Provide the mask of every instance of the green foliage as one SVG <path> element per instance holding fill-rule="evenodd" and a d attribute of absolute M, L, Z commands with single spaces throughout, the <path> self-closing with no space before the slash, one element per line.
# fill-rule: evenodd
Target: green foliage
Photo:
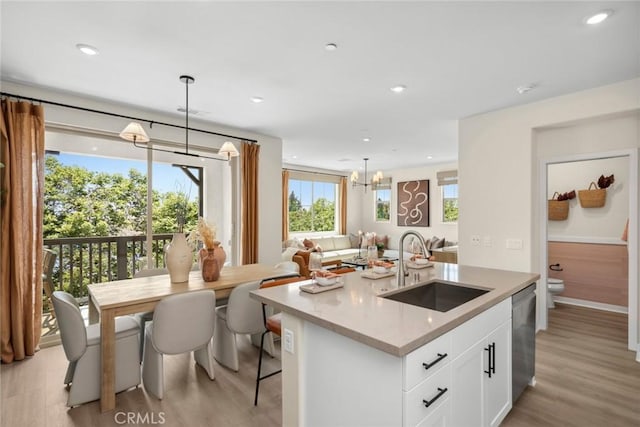
<path fill-rule="evenodd" d="M 458 199 L 443 199 L 444 207 L 444 213 L 443 218 L 444 222 L 457 222 L 459 213 L 458 208 Z"/>
<path fill-rule="evenodd" d="M 55 156 L 47 156 L 45 160 L 45 181 L 43 239 L 75 237 L 123 236 L 140 235 L 146 234 L 147 198 L 147 177 L 133 168 L 126 175 L 94 172 L 82 167 L 63 165 Z M 58 249 L 58 267 L 54 273 L 55 282 L 61 281 L 63 288 L 77 297 L 86 296 L 88 284 L 111 280 L 117 278 L 117 255 L 116 244 L 84 244 L 65 245 Z M 153 190 L 153 234 L 178 232 L 178 214 L 185 213 L 185 232 L 196 228 L 198 215 L 198 201 L 188 201 L 188 196 L 182 191 L 162 193 Z M 137 250 L 128 236 L 126 246 L 126 260 L 135 260 L 137 271 L 140 254 L 144 255 L 143 244 L 139 241 Z M 127 269 L 130 274 L 132 267 L 128 261 Z M 156 249 L 162 254 L 162 248 L 156 244 Z M 75 266 L 72 275 L 70 266 Z M 93 272 L 89 277 L 90 265 Z"/>
<path fill-rule="evenodd" d="M 289 196 L 289 200 L 288 202 L 289 208 L 289 212 L 295 212 L 300 210 L 301 208 L 301 204 L 300 200 L 296 197 L 295 193 L 292 191 Z"/>
<path fill-rule="evenodd" d="M 331 231 L 335 230 L 335 203 L 331 202 L 324 198 L 320 198 L 315 201 L 309 209 L 302 207 L 299 200 L 295 196 L 292 191 L 289 197 L 289 231 L 294 232 L 327 231 Z M 294 205 L 299 208 L 293 211 L 291 202 L 293 198 L 298 203 Z"/>
<path fill-rule="evenodd" d="M 92 172 L 83 167 L 62 165 L 55 156 L 47 156 L 45 162 L 44 231 L 44 238 L 104 236 L 142 234 L 146 233 L 147 195 L 147 176 L 134 169 L 130 169 L 127 175 Z M 192 230 L 196 226 L 198 214 L 198 201 L 189 201 L 186 194 L 182 192 L 174 192 L 160 193 L 153 190 L 153 233 L 162 233 L 178 231 L 178 213 L 185 211 L 185 230 Z"/>
<path fill-rule="evenodd" d="M 390 219 L 390 202 L 388 201 L 384 201 L 378 200 L 376 204 L 376 220 L 381 221 L 389 221 Z"/>

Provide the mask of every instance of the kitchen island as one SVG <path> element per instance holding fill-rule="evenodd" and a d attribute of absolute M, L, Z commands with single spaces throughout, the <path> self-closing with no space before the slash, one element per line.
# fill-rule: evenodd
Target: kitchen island
<path fill-rule="evenodd" d="M 405 290 L 435 280 L 489 291 L 445 313 L 383 298 L 398 291 L 395 276 L 374 280 L 361 277 L 362 271 L 343 276 L 344 287 L 317 294 L 302 292 L 296 284 L 255 291 L 251 296 L 282 311 L 283 419 L 283 425 L 369 425 L 464 425 L 498 425 L 511 407 L 511 296 L 539 279 L 539 275 L 441 263 L 435 263 L 434 267 L 410 271 Z"/>

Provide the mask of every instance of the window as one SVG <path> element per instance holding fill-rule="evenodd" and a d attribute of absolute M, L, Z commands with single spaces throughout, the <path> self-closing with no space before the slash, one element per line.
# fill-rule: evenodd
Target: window
<path fill-rule="evenodd" d="M 456 223 L 458 220 L 458 175 L 457 170 L 452 170 L 446 171 L 437 172 L 437 178 L 438 184 L 442 189 L 442 219 L 444 223 Z"/>
<path fill-rule="evenodd" d="M 448 223 L 458 222 L 458 184 L 450 184 L 442 186 L 442 195 L 443 217 L 443 222 Z"/>
<path fill-rule="evenodd" d="M 389 222 L 390 220 L 391 189 L 379 189 L 375 191 L 375 222 Z"/>
<path fill-rule="evenodd" d="M 288 190 L 289 232 L 293 233 L 302 232 L 337 232 L 337 198 L 339 177 L 291 171 L 288 183 Z"/>

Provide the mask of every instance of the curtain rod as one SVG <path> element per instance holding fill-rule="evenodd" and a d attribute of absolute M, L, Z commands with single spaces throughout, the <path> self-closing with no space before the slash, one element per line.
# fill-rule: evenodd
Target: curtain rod
<path fill-rule="evenodd" d="M 76 106 L 47 100 L 23 96 L 4 92 L 0 92 L 0 96 L 14 98 L 20 100 L 24 100 L 32 102 L 36 102 L 46 104 L 93 113 L 101 114 L 109 116 L 150 123 L 150 128 L 154 124 L 182 129 L 187 129 L 185 126 L 178 125 L 150 120 L 99 110 Z M 253 143 L 259 142 L 256 140 L 229 135 L 195 128 L 187 128 L 191 131 L 214 135 Z"/>
<path fill-rule="evenodd" d="M 297 169 L 287 168 L 283 168 L 283 170 L 298 172 L 314 174 L 326 175 L 331 176 L 345 177 L 345 178 L 349 175 L 344 175 L 327 173 L 314 171 L 310 171 Z"/>

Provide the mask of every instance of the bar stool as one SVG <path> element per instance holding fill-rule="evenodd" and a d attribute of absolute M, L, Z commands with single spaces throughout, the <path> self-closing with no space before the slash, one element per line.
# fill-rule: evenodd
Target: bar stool
<path fill-rule="evenodd" d="M 266 310 L 266 306 L 263 302 L 262 307 L 263 322 L 265 329 L 261 336 L 258 370 L 256 380 L 256 387 L 254 405 L 257 406 L 260 381 L 280 373 L 282 369 L 275 371 L 261 377 L 262 360 L 264 345 L 264 341 L 266 334 L 271 333 L 281 337 L 281 314 L 280 312 L 267 317 Z M 261 282 L 259 289 L 261 289 L 278 286 L 300 281 L 307 280 L 305 277 L 287 277 L 289 278 L 273 279 L 266 279 Z"/>

